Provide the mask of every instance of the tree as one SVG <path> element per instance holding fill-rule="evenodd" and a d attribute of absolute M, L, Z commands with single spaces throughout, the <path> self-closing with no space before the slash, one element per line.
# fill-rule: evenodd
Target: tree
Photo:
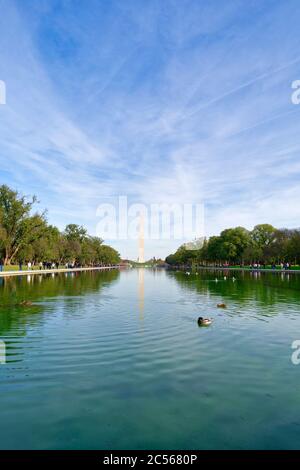
<path fill-rule="evenodd" d="M 295 262 L 296 263 L 300 264 L 300 230 L 293 230 L 295 231 L 291 231 L 291 235 L 287 243 L 286 250 L 286 254 L 288 259 Z"/>
<path fill-rule="evenodd" d="M 61 262 L 61 250 L 62 236 L 59 229 L 51 225 L 46 227 L 41 237 L 37 240 L 31 245 L 33 252 L 33 256 L 25 255 L 22 249 L 19 255 L 19 259 L 31 259 L 38 262 L 43 261 Z"/>
<path fill-rule="evenodd" d="M 41 237 L 46 225 L 45 216 L 37 213 L 31 216 L 31 211 L 33 206 L 37 201 L 35 197 L 30 200 L 23 196 L 20 196 L 18 192 L 12 190 L 5 184 L 0 187 L 0 226 L 1 246 L 4 253 L 4 260 L 5 264 L 10 264 L 11 260 L 16 256 L 21 248 L 32 243 Z"/>
<path fill-rule="evenodd" d="M 242 261 L 245 249 L 249 246 L 250 242 L 250 236 L 249 231 L 242 227 L 235 227 L 237 228 L 232 228 L 222 231 L 220 236 L 221 240 L 221 260 L 236 261 L 234 262 Z"/>
<path fill-rule="evenodd" d="M 76 224 L 70 224 L 66 226 L 64 233 L 64 259 L 67 261 L 80 262 L 82 258 L 82 246 L 87 237 L 87 230 L 83 227 Z"/>
<path fill-rule="evenodd" d="M 66 226 L 64 233 L 68 241 L 77 241 L 81 242 L 86 238 L 87 234 L 87 230 L 83 227 L 76 224 L 70 224 Z"/>
<path fill-rule="evenodd" d="M 175 254 L 170 255 L 166 258 L 166 262 L 171 265 L 181 265 L 190 263 L 194 260 L 198 263 L 211 263 L 228 261 L 232 263 L 235 262 L 246 262 L 250 263 L 262 261 L 272 263 L 278 263 L 281 261 L 300 263 L 300 229 L 295 230 L 287 229 L 277 229 L 268 224 L 262 224 L 254 227 L 251 232 L 242 227 L 231 228 L 223 230 L 219 236 L 213 236 L 205 240 L 201 249 L 193 251 L 192 256 L 190 251 L 185 249 L 185 247 L 179 247 Z"/>
<path fill-rule="evenodd" d="M 214 236 L 210 237 L 208 242 L 207 245 L 206 254 L 208 262 L 209 261 L 216 261 L 221 259 L 222 253 L 222 247 L 221 245 L 222 241 L 220 236 Z"/>
<path fill-rule="evenodd" d="M 265 243 L 261 248 L 262 252 L 262 259 L 270 263 L 278 263 L 285 260 L 288 256 L 287 249 L 288 245 L 291 235 L 292 231 L 287 229 L 275 229 L 272 238 L 269 243 Z"/>
<path fill-rule="evenodd" d="M 114 249 L 111 247 L 107 245 L 101 245 L 99 248 L 97 256 L 98 256 L 98 263 L 100 263 L 104 265 L 107 264 L 118 264 L 120 260 L 120 256 L 118 252 Z"/>
<path fill-rule="evenodd" d="M 255 226 L 251 233 L 251 237 L 255 245 L 260 248 L 264 248 L 264 247 L 269 245 L 274 241 L 276 234 L 276 230 L 272 225 L 268 224 L 261 224 Z"/>
<path fill-rule="evenodd" d="M 89 236 L 85 228 L 76 224 L 70 224 L 66 226 L 65 230 L 62 234 L 57 227 L 51 225 L 47 225 L 45 214 L 32 213 L 32 208 L 37 201 L 35 197 L 30 199 L 22 196 L 17 192 L 4 185 L 0 186 L 0 257 L 5 259 L 5 265 L 13 261 L 22 261 L 29 260 L 37 262 L 43 261 L 62 262 L 72 261 L 83 265 L 87 264 L 91 265 L 103 263 L 114 264 L 118 262 L 120 258 L 118 253 L 112 248 L 103 244 L 103 240 L 97 237 L 93 237 Z"/>

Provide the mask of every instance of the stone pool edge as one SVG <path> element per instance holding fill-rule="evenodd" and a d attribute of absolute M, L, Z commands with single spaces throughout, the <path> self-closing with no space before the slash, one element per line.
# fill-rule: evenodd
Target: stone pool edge
<path fill-rule="evenodd" d="M 11 271 L 6 271 L 0 272 L 0 277 L 18 276 L 27 275 L 49 274 L 56 273 L 80 272 L 89 271 L 96 271 L 116 269 L 120 269 L 120 266 L 116 265 L 116 266 L 91 267 L 81 268 L 69 268 L 47 269 L 43 269 L 41 270 L 37 269 L 33 270 Z"/>

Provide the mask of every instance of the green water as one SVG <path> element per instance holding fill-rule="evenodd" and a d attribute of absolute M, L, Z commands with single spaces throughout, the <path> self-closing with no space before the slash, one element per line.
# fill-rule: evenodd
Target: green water
<path fill-rule="evenodd" d="M 6 343 L 7 353 L 6 364 L 0 365 L 0 447 L 8 449 L 223 449 L 300 449 L 300 367 L 291 362 L 292 342 L 300 338 L 300 275 L 235 273 L 236 281 L 232 280 L 232 272 L 225 281 L 222 273 L 204 272 L 188 275 L 181 272 L 132 270 L 10 278 L 0 280 L 0 339 Z M 212 326 L 199 329 L 196 320 L 199 315 L 214 318 Z M 32 307 L 16 306 L 23 299 L 32 300 Z M 227 304 L 226 311 L 215 307 L 220 301 Z"/>

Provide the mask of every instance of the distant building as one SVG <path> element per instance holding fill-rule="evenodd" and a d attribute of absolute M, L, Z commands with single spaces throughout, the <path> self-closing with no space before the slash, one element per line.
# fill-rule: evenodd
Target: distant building
<path fill-rule="evenodd" d="M 190 242 L 183 244 L 183 247 L 187 250 L 200 250 L 203 246 L 205 238 L 203 237 L 199 237 L 201 238 L 196 238 L 196 239 Z"/>
<path fill-rule="evenodd" d="M 126 259 L 122 259 L 119 263 L 119 265 L 122 269 L 122 267 L 125 268 L 131 267 L 131 261 Z"/>

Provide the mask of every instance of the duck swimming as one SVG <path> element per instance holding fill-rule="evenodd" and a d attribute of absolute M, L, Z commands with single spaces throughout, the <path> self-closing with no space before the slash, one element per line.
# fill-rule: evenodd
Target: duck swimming
<path fill-rule="evenodd" d="M 212 321 L 212 320 L 207 318 L 199 317 L 198 320 L 198 325 L 201 326 L 207 326 L 211 325 Z"/>
<path fill-rule="evenodd" d="M 224 303 L 220 303 L 216 305 L 218 306 L 216 307 L 221 308 L 226 308 L 226 304 Z"/>
<path fill-rule="evenodd" d="M 22 301 L 18 304 L 21 306 L 32 306 L 32 302 L 30 301 L 25 300 L 23 301 Z"/>

